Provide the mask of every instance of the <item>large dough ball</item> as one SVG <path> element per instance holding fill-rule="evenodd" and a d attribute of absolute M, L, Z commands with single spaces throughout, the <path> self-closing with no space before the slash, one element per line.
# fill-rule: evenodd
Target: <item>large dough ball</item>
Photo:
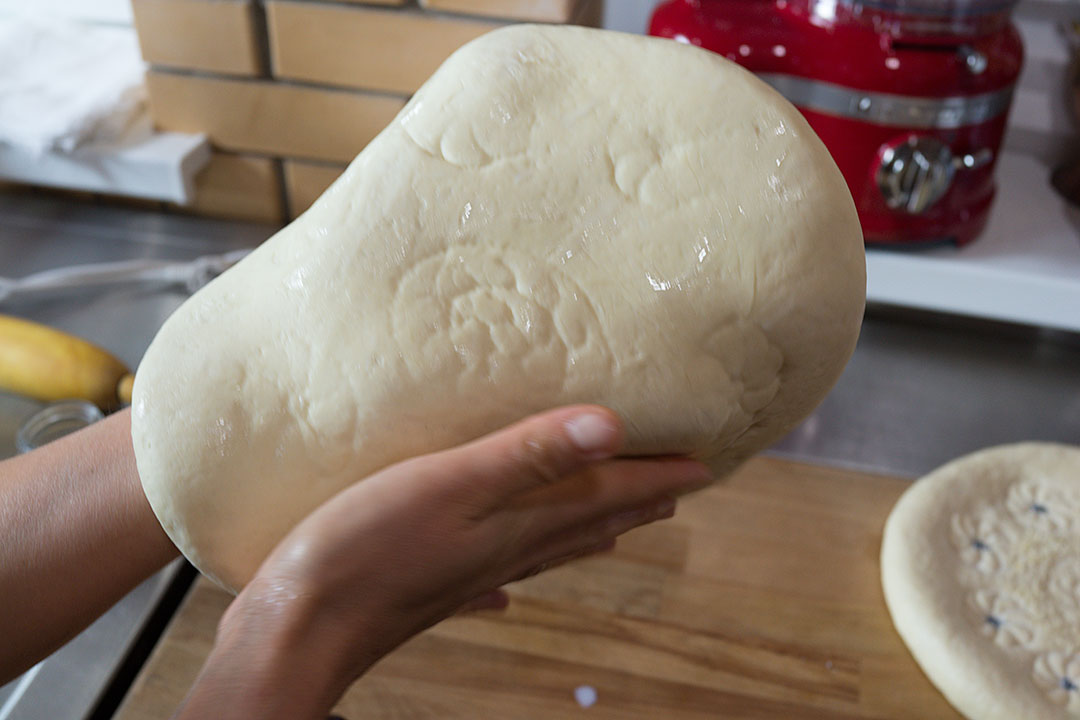
<path fill-rule="evenodd" d="M 566 403 L 593 402 L 609 406 L 627 420 L 630 454 L 693 453 L 722 475 L 787 431 L 819 402 L 838 377 L 857 338 L 865 295 L 864 256 L 859 222 L 845 183 L 826 150 L 796 109 L 746 71 L 706 51 L 669 41 L 580 28 L 520 25 L 492 32 L 456 52 L 309 211 L 183 305 L 164 325 L 139 368 L 134 390 L 133 438 L 145 495 L 171 538 L 198 568 L 232 589 L 243 586 L 278 540 L 298 521 L 337 491 L 392 462 L 470 440 L 538 410 Z"/>

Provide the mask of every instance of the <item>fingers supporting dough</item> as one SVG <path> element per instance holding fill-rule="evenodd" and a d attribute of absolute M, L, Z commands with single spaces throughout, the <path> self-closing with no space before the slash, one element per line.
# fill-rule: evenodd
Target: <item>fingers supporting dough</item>
<path fill-rule="evenodd" d="M 571 406 L 536 415 L 447 453 L 446 460 L 456 470 L 447 477 L 464 478 L 475 487 L 487 490 L 491 508 L 499 506 L 509 497 L 559 483 L 568 476 L 583 469 L 593 462 L 614 456 L 622 443 L 622 425 L 617 416 L 609 410 L 598 406 Z"/>

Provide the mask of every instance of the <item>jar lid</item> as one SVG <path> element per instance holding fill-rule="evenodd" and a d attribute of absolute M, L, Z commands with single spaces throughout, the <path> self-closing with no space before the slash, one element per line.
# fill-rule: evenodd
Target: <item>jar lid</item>
<path fill-rule="evenodd" d="M 104 415 L 98 407 L 91 403 L 78 400 L 70 400 L 50 404 L 28 418 L 17 431 L 15 439 L 16 448 L 19 453 L 25 453 L 37 448 L 103 419 Z"/>

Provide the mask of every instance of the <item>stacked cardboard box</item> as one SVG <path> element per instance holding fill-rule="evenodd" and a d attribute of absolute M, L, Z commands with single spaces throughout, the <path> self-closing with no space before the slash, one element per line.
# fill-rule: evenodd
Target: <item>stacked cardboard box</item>
<path fill-rule="evenodd" d="M 316 0 L 133 0 L 135 21 L 144 57 L 151 66 L 146 78 L 155 125 L 164 130 L 207 133 L 215 150 L 209 165 L 196 180 L 195 211 L 208 214 L 278 222 L 302 213 L 342 171 L 347 163 L 401 110 L 408 98 L 456 48 L 491 29 L 516 21 L 599 24 L 602 0 L 377 0 L 334 2 Z"/>

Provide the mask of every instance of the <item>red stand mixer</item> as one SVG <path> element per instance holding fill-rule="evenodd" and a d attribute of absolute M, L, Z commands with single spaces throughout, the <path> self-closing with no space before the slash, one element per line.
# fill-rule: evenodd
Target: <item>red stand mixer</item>
<path fill-rule="evenodd" d="M 752 70 L 796 104 L 831 151 L 853 194 L 868 244 L 888 245 L 963 244 L 973 240 L 985 226 L 994 194 L 993 169 L 1001 147 L 1013 91 L 1022 63 L 1022 42 L 1009 17 L 1017 0 L 666 0 L 655 9 L 648 33 L 697 45 L 716 52 Z"/>

